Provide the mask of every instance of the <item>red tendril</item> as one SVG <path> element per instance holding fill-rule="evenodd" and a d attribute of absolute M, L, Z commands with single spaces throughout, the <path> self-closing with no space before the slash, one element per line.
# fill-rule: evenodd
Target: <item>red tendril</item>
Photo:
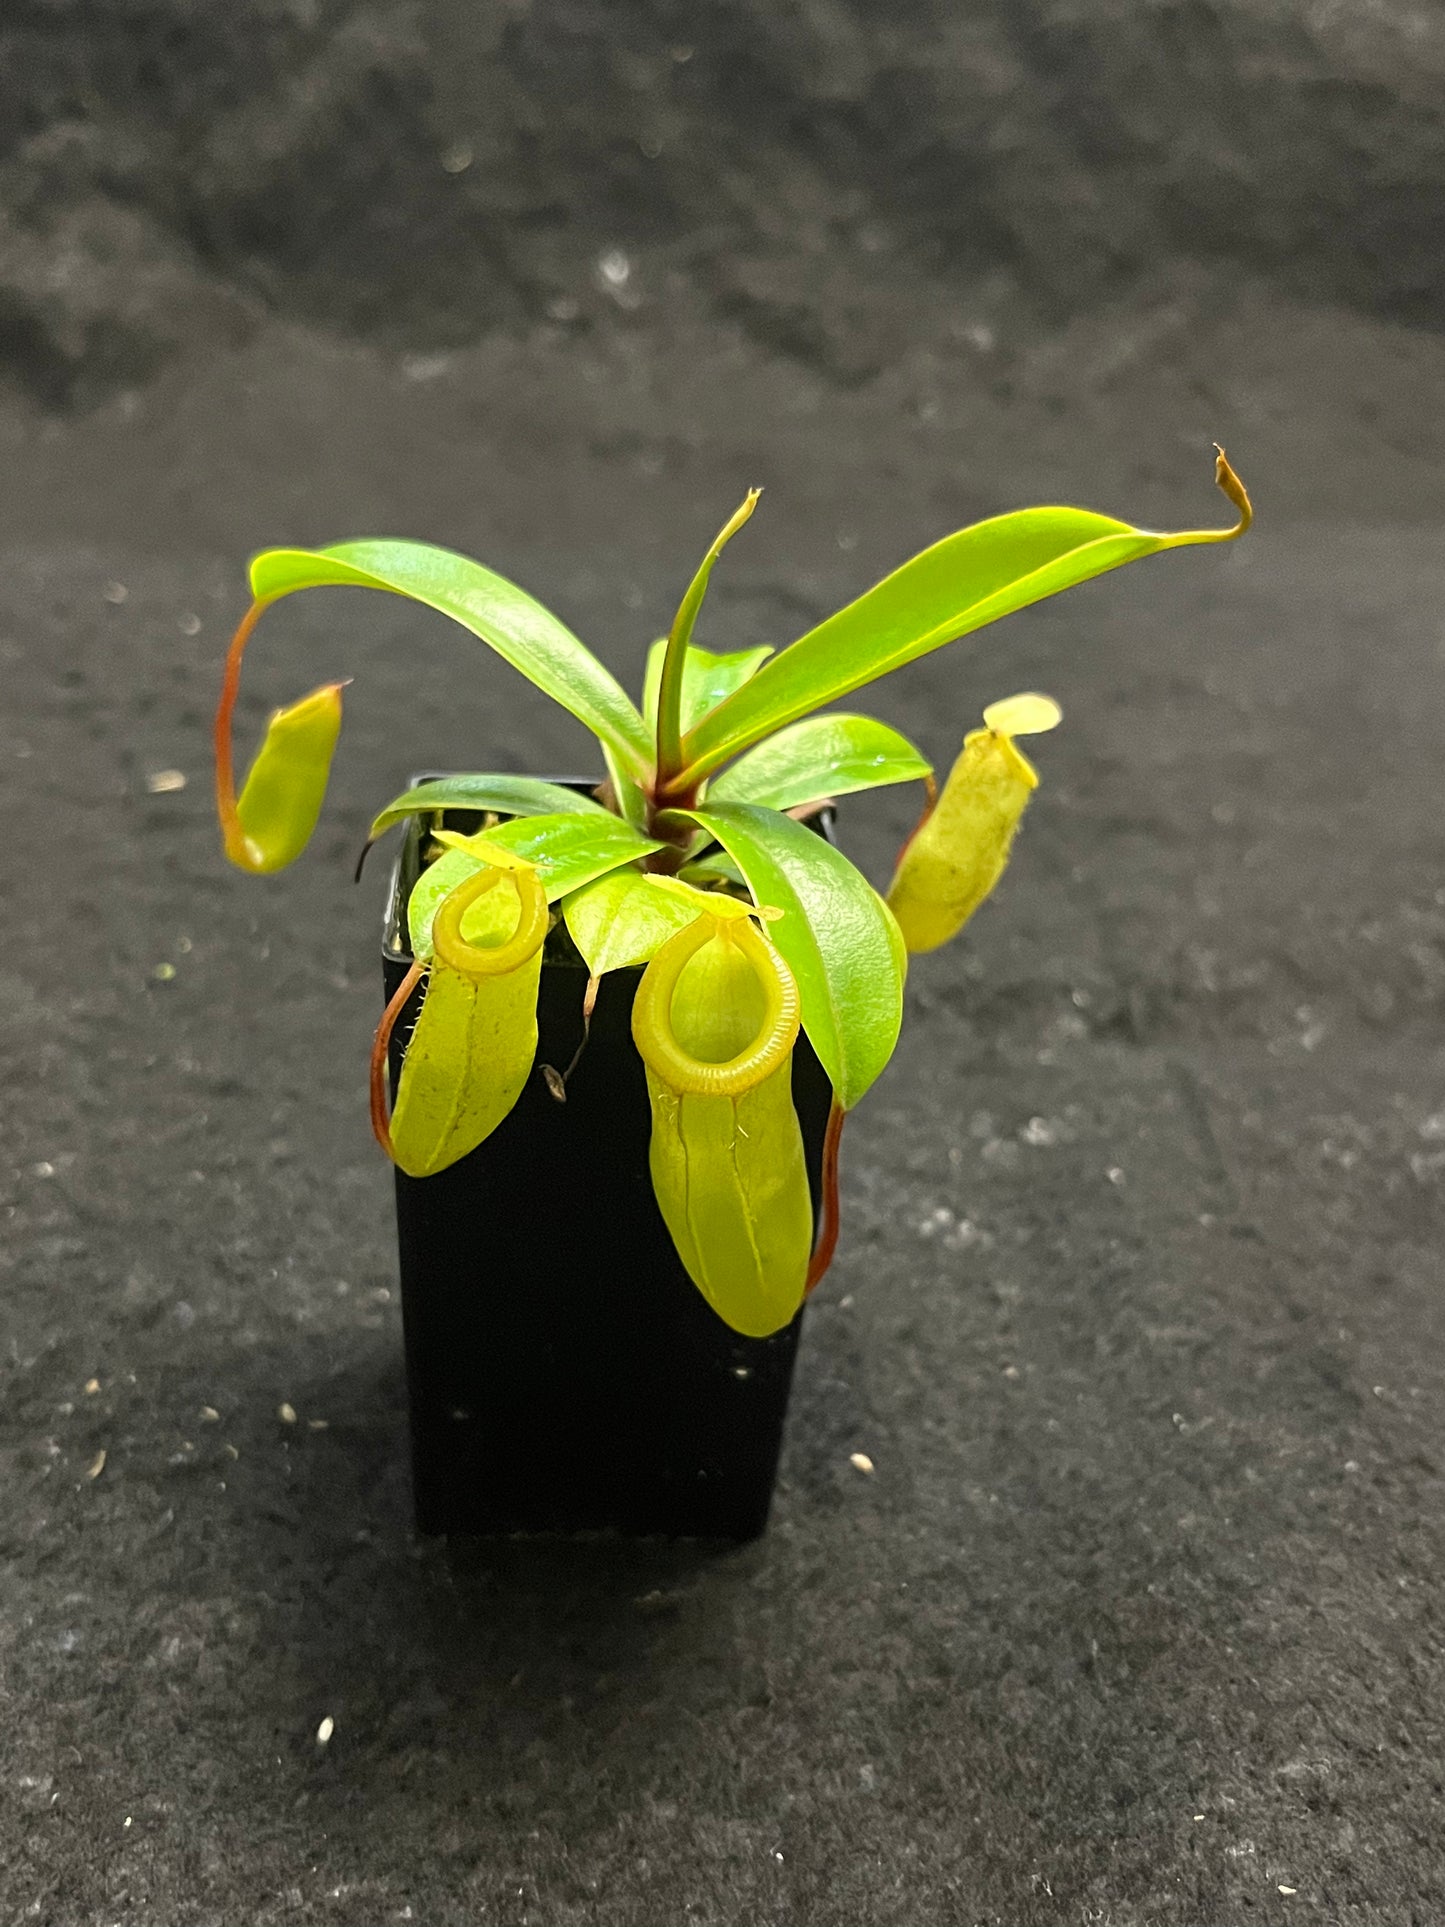
<path fill-rule="evenodd" d="M 807 1274 L 806 1293 L 811 1294 L 830 1268 L 838 1240 L 840 1216 L 838 1178 L 839 1147 L 846 1113 L 835 1098 L 830 1109 L 824 1144 L 822 1174 L 822 1228 Z"/>
<path fill-rule="evenodd" d="M 414 960 L 387 1006 L 375 1033 L 370 1060 L 370 1108 L 372 1128 L 377 1141 L 389 1158 L 395 1161 L 390 1133 L 386 1083 L 389 1048 L 392 1032 L 405 1004 L 423 975 L 424 965 Z"/>

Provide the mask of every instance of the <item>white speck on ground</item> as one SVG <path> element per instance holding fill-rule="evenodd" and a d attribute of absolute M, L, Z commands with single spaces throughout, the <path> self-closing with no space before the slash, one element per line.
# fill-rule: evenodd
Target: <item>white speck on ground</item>
<path fill-rule="evenodd" d="M 597 264 L 599 276 L 606 287 L 613 289 L 625 286 L 631 276 L 631 264 L 626 254 L 619 249 L 611 249 L 604 252 L 599 258 Z"/>

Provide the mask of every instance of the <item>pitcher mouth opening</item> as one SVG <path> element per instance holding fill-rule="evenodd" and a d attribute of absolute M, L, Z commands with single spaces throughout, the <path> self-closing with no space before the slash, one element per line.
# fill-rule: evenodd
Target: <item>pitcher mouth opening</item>
<path fill-rule="evenodd" d="M 545 940 L 550 922 L 546 893 L 534 868 L 509 869 L 487 868 L 462 883 L 444 899 L 433 921 L 433 943 L 436 956 L 443 964 L 472 981 L 507 974 L 528 960 Z M 494 947 L 470 944 L 460 933 L 463 916 L 480 897 L 502 882 L 510 883 L 518 898 L 519 916 L 513 935 Z"/>
<path fill-rule="evenodd" d="M 791 971 L 749 918 L 725 919 L 704 915 L 668 941 L 652 958 L 635 995 L 632 1018 L 633 1037 L 644 1062 L 669 1088 L 680 1093 L 736 1098 L 755 1088 L 785 1062 L 796 1041 L 800 1025 L 800 999 Z M 715 940 L 735 945 L 751 964 L 764 995 L 763 1017 L 754 1039 L 733 1058 L 711 1063 L 690 1053 L 677 1036 L 672 1017 L 673 1000 L 683 971 L 705 944 Z"/>

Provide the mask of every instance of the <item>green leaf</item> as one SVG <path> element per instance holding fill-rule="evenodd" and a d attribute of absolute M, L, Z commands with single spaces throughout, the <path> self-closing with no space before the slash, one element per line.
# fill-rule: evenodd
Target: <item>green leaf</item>
<path fill-rule="evenodd" d="M 870 717 L 835 713 L 803 720 L 767 739 L 716 778 L 709 788 L 708 801 L 745 801 L 783 811 L 818 799 L 919 779 L 931 773 L 931 766 L 901 733 Z"/>
<path fill-rule="evenodd" d="M 655 702 L 655 785 L 668 787 L 681 768 L 681 751 L 684 732 L 684 702 L 687 659 L 694 629 L 714 567 L 729 541 L 750 520 L 762 491 L 754 487 L 720 531 L 691 580 L 674 617 L 664 650 Z"/>
<path fill-rule="evenodd" d="M 684 661 L 681 707 L 681 726 L 686 731 L 751 678 L 774 650 L 766 645 L 728 654 L 717 653 L 689 644 Z M 655 727 L 662 669 L 668 646 L 666 637 L 652 644 L 647 658 L 641 711 L 647 724 Z"/>
<path fill-rule="evenodd" d="M 623 870 L 604 876 L 568 897 L 563 908 L 569 932 L 593 975 L 646 962 L 665 941 L 692 922 L 707 906 L 705 892 L 695 892 L 695 902 L 635 871 Z"/>
<path fill-rule="evenodd" d="M 491 811 L 511 817 L 566 813 L 586 815 L 609 814 L 592 796 L 536 779 L 505 774 L 467 774 L 436 779 L 409 789 L 386 806 L 373 821 L 368 840 L 373 843 L 393 825 L 411 815 L 449 808 Z"/>
<path fill-rule="evenodd" d="M 430 545 L 406 541 L 363 539 L 314 551 L 278 548 L 256 557 L 251 568 L 251 590 L 258 601 L 268 602 L 302 589 L 320 586 L 356 586 L 388 590 L 445 613 L 484 641 L 606 743 L 629 771 L 641 777 L 651 768 L 652 748 L 647 728 L 621 686 L 594 656 L 552 613 L 515 585 L 472 560 Z"/>
<path fill-rule="evenodd" d="M 1027 509 L 981 522 L 931 546 L 783 651 L 689 731 L 682 745 L 684 769 L 669 790 L 678 795 L 745 748 L 798 718 L 1001 617 L 1131 561 L 1179 546 L 1231 540 L 1249 525 L 1248 498 L 1221 455 L 1215 479 L 1241 511 L 1236 528 L 1155 534 L 1102 515 L 1065 506 Z"/>
<path fill-rule="evenodd" d="M 645 833 L 649 808 L 646 792 L 620 764 L 613 750 L 604 742 L 601 746 L 609 777 L 617 800 L 619 813 L 634 828 Z"/>
<path fill-rule="evenodd" d="M 904 954 L 901 938 L 882 899 L 844 856 L 806 827 L 770 809 L 736 802 L 710 803 L 700 809 L 668 813 L 693 820 L 725 847 L 741 869 L 756 902 L 786 912 L 768 927 L 769 936 L 788 963 L 798 983 L 804 1027 L 845 1111 L 852 1108 L 887 1064 L 901 1028 Z"/>
<path fill-rule="evenodd" d="M 658 842 L 642 837 L 611 812 L 521 818 L 486 831 L 481 840 L 505 849 L 535 865 L 551 903 L 599 877 L 662 847 Z M 485 864 L 487 858 L 469 846 L 480 839 L 467 839 L 424 868 L 407 905 L 413 956 L 425 962 L 431 955 L 431 922 L 444 896 Z M 510 889 L 491 890 L 462 920 L 462 935 L 471 941 L 482 941 L 494 933 L 489 920 L 498 901 L 516 905 Z"/>

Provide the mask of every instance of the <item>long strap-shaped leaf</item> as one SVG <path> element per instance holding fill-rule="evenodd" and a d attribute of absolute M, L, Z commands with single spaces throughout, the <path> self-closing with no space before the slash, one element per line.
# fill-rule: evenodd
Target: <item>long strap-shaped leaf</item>
<path fill-rule="evenodd" d="M 313 551 L 281 549 L 264 552 L 251 565 L 251 588 L 258 602 L 267 603 L 301 589 L 320 586 L 361 586 L 397 593 L 440 611 L 471 631 L 583 723 L 611 749 L 629 773 L 643 777 L 651 768 L 652 752 L 648 729 L 620 684 L 556 616 L 510 581 L 466 557 L 427 544 L 395 540 L 360 540 Z"/>
<path fill-rule="evenodd" d="M 906 959 L 901 936 L 885 904 L 860 873 L 838 850 L 786 815 L 756 805 L 726 802 L 672 814 L 695 822 L 726 848 L 743 874 L 756 902 L 785 912 L 769 928 L 769 936 L 792 970 L 800 992 L 802 1023 L 843 1109 L 852 1109 L 887 1063 L 899 1036 Z"/>
<path fill-rule="evenodd" d="M 1175 547 L 1232 540 L 1244 532 L 1252 518 L 1248 496 L 1220 450 L 1215 480 L 1240 513 L 1232 529 L 1152 533 L 1092 512 L 1063 506 L 1022 510 L 977 524 L 936 543 L 781 652 L 688 732 L 682 746 L 683 769 L 669 793 L 680 798 L 722 763 L 795 719 L 1009 613 L 1134 560 Z"/>

